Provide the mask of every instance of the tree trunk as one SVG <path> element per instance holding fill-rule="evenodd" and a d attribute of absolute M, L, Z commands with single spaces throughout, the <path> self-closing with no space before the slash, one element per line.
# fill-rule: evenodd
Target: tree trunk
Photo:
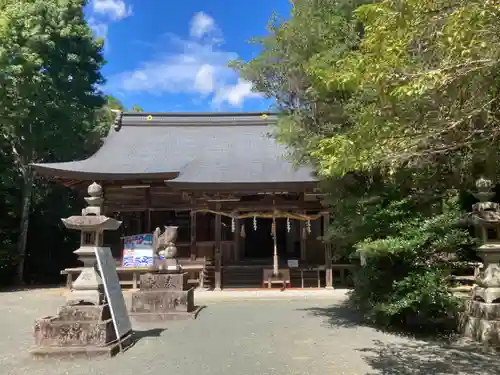
<path fill-rule="evenodd" d="M 26 253 L 27 235 L 28 235 L 29 219 L 31 204 L 31 199 L 33 184 L 33 174 L 31 168 L 28 166 L 22 169 L 23 179 L 23 188 L 22 213 L 20 227 L 20 233 L 18 243 L 18 263 L 16 279 L 17 284 L 20 285 L 24 284 L 24 270 Z"/>

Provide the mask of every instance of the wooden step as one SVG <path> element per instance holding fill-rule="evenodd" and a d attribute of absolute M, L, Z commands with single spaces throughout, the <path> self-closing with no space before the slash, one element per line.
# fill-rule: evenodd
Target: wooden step
<path fill-rule="evenodd" d="M 262 268 L 244 267 L 225 267 L 222 272 L 222 280 L 224 288 L 257 288 L 262 286 Z"/>

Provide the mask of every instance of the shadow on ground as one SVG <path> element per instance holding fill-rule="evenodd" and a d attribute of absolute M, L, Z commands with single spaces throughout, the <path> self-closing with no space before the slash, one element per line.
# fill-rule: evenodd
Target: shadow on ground
<path fill-rule="evenodd" d="M 13 292 L 19 292 L 36 290 L 57 289 L 63 288 L 66 285 L 60 284 L 51 284 L 49 285 L 30 285 L 18 286 L 4 287 L 0 287 L 0 293 Z"/>
<path fill-rule="evenodd" d="M 370 347 L 357 349 L 362 355 L 364 360 L 373 370 L 369 375 L 446 375 L 467 374 L 496 375 L 500 374 L 500 356 L 496 353 L 487 352 L 478 344 L 464 340 L 456 336 L 441 340 L 425 338 L 417 338 L 406 333 L 392 332 L 402 338 L 396 342 L 387 343 L 380 340 L 374 340 Z M 344 304 L 323 308 L 315 308 L 301 309 L 312 315 L 326 319 L 324 323 L 328 328 L 350 328 L 363 326 L 374 328 L 363 322 L 362 314 L 348 306 Z"/>
<path fill-rule="evenodd" d="M 491 354 L 481 353 L 476 345 L 463 343 L 459 344 L 447 344 L 425 341 L 420 341 L 404 343 L 384 343 L 376 339 L 372 348 L 357 349 L 363 354 L 365 362 L 370 365 L 373 370 L 369 375 L 445 375 L 468 374 L 495 375 L 500 373 L 500 360 L 497 354 Z"/>
<path fill-rule="evenodd" d="M 165 328 L 152 328 L 154 329 L 140 330 L 135 330 L 134 333 L 134 337 L 136 341 L 138 341 L 144 338 L 156 337 L 160 337 L 162 333 L 167 329 Z"/>
<path fill-rule="evenodd" d="M 338 327 L 353 327 L 362 325 L 366 326 L 367 325 L 363 320 L 363 315 L 359 312 L 353 309 L 346 303 L 342 304 L 336 305 L 330 307 L 320 308 L 319 307 L 302 309 L 299 311 L 304 311 L 311 315 L 319 317 L 326 318 L 324 324 L 328 326 L 333 328 Z"/>
<path fill-rule="evenodd" d="M 133 340 L 131 345 L 127 347 L 127 351 L 134 347 L 139 342 L 143 339 L 152 338 L 156 338 L 160 337 L 162 333 L 167 329 L 165 328 L 155 328 L 151 329 L 134 330 L 133 335 Z"/>

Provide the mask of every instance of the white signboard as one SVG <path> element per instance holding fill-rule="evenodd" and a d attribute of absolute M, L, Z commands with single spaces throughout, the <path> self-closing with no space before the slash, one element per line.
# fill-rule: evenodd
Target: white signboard
<path fill-rule="evenodd" d="M 95 253 L 97 260 L 101 277 L 103 282 L 106 296 L 110 309 L 117 337 L 119 339 L 131 332 L 132 328 L 125 302 L 119 281 L 116 269 L 116 262 L 112 256 L 110 248 L 104 247 L 95 247 Z"/>
<path fill-rule="evenodd" d="M 299 261 L 296 259 L 290 259 L 286 262 L 288 263 L 288 267 L 291 268 L 298 268 L 299 266 Z"/>

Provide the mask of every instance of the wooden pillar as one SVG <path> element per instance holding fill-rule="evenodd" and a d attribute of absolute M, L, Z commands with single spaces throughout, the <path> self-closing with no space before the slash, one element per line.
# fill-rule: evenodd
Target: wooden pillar
<path fill-rule="evenodd" d="M 146 233 L 150 233 L 153 231 L 151 227 L 151 189 L 149 186 L 146 190 L 146 210 L 145 214 L 146 218 L 146 227 L 145 229 Z"/>
<path fill-rule="evenodd" d="M 220 214 L 216 214 L 215 217 L 215 252 L 214 250 L 215 256 L 215 283 L 214 290 L 221 290 L 222 284 L 221 286 L 222 276 L 222 262 L 221 241 L 222 219 Z M 221 208 L 221 204 L 216 202 L 216 211 L 219 212 Z"/>
<path fill-rule="evenodd" d="M 240 260 L 245 259 L 246 253 L 246 233 L 247 229 L 245 226 L 245 219 L 241 219 L 239 220 L 240 226 L 238 229 L 239 245 L 240 256 Z M 241 237 L 242 227 L 244 228 L 245 233 L 245 237 Z"/>
<path fill-rule="evenodd" d="M 300 260 L 304 263 L 307 259 L 306 239 L 307 239 L 306 223 L 304 220 L 300 220 L 299 224 L 300 236 Z M 305 211 L 303 211 L 302 214 L 305 214 Z"/>
<path fill-rule="evenodd" d="M 240 245 L 239 247 L 240 241 L 240 222 L 239 218 L 235 218 L 234 221 L 234 227 L 235 229 L 233 235 L 233 248 L 234 260 L 239 262 L 240 258 Z M 233 216 L 238 216 L 240 211 L 236 210 L 234 211 L 233 212 Z"/>
<path fill-rule="evenodd" d="M 191 260 L 195 260 L 197 256 L 196 231 L 197 233 L 196 224 L 197 215 L 196 211 L 192 210 L 190 213 L 190 256 Z"/>
<path fill-rule="evenodd" d="M 333 281 L 332 258 L 332 245 L 329 240 L 325 240 L 325 236 L 330 222 L 330 216 L 328 212 L 323 214 L 323 238 L 325 250 L 325 266 L 326 274 L 325 279 L 326 277 L 325 284 L 327 289 L 333 289 Z"/>
<path fill-rule="evenodd" d="M 136 210 L 136 219 L 137 217 L 136 226 L 136 234 L 143 233 L 143 223 L 142 216 L 140 210 L 138 213 Z"/>

